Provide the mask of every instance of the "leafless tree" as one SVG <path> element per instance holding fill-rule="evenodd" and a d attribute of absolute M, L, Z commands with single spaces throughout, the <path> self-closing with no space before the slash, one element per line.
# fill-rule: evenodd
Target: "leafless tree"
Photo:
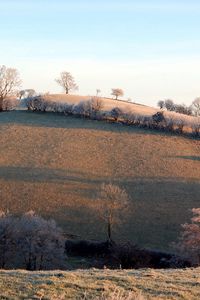
<path fill-rule="evenodd" d="M 96 97 L 98 97 L 101 92 L 101 90 L 100 89 L 96 89 Z"/>
<path fill-rule="evenodd" d="M 158 101 L 157 105 L 158 105 L 160 109 L 163 109 L 165 106 L 165 101 L 163 100 L 159 100 L 161 101 Z"/>
<path fill-rule="evenodd" d="M 60 78 L 55 79 L 56 82 L 62 87 L 63 87 L 64 90 L 67 95 L 70 92 L 68 91 L 74 90 L 78 90 L 78 87 L 76 83 L 75 82 L 74 78 L 71 74 L 71 73 L 65 71 L 60 73 Z"/>
<path fill-rule="evenodd" d="M 191 223 L 189 224 L 187 223 L 182 225 L 183 231 L 176 246 L 181 253 L 189 259 L 190 259 L 192 263 L 196 265 L 200 265 L 200 208 L 193 208 L 192 210 L 193 216 L 191 219 Z"/>
<path fill-rule="evenodd" d="M 124 112 L 123 111 L 123 110 L 118 107 L 114 107 L 110 112 L 110 116 L 117 122 L 120 118 L 122 118 Z"/>
<path fill-rule="evenodd" d="M 12 68 L 7 68 L 7 67 L 3 65 L 4 66 L 0 66 L 0 113 L 3 109 L 3 102 L 7 97 L 11 96 L 16 93 L 16 91 L 15 89 L 19 87 L 21 84 L 21 82 L 18 71 L 16 69 Z"/>
<path fill-rule="evenodd" d="M 111 95 L 115 96 L 116 101 L 118 98 L 118 97 L 122 96 L 121 97 L 124 95 L 124 91 L 121 89 L 117 88 L 113 88 L 112 91 Z"/>
<path fill-rule="evenodd" d="M 167 99 L 163 102 L 166 103 L 164 105 L 166 109 L 170 111 L 174 111 L 175 109 L 175 108 L 173 100 L 169 99 Z"/>
<path fill-rule="evenodd" d="M 192 107 L 196 116 L 200 116 L 200 97 L 196 98 L 192 103 Z"/>
<path fill-rule="evenodd" d="M 128 196 L 125 190 L 116 185 L 109 183 L 111 184 L 102 184 L 100 192 L 100 194 L 97 206 L 98 210 L 98 213 L 101 219 L 106 223 L 107 229 L 107 236 L 109 241 L 113 240 L 112 239 L 112 236 L 113 226 L 120 223 L 122 220 L 126 218 L 123 214 L 127 211 L 128 205 Z"/>
<path fill-rule="evenodd" d="M 92 117 L 96 117 L 99 112 L 103 109 L 104 105 L 102 99 L 98 97 L 93 97 L 90 101 L 89 99 L 90 109 L 90 116 Z"/>
<path fill-rule="evenodd" d="M 19 107 L 20 101 L 15 98 L 9 97 L 11 98 L 8 98 L 4 99 L 3 104 L 3 109 L 4 111 L 8 111 L 17 109 L 18 105 Z"/>
<path fill-rule="evenodd" d="M 25 264 L 26 270 L 37 270 L 46 269 L 61 268 L 64 260 L 64 242 L 61 229 L 58 228 L 53 220 L 45 220 L 39 216 L 37 216 L 32 210 L 22 216 L 19 221 L 17 225 L 17 231 L 16 238 L 18 250 L 23 258 Z"/>
<path fill-rule="evenodd" d="M 25 90 L 20 90 L 18 94 L 18 95 L 20 99 L 24 98 L 28 98 L 32 97 L 36 95 L 36 93 L 34 89 L 23 89 Z"/>

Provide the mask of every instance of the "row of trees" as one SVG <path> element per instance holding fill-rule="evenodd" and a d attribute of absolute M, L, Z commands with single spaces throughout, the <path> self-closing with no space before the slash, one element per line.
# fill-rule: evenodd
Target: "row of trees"
<path fill-rule="evenodd" d="M 22 82 L 20 78 L 19 71 L 18 73 L 17 69 L 11 68 L 7 68 L 7 67 L 3 65 L 4 66 L 0 66 L 0 111 L 4 110 L 3 109 L 3 103 L 5 99 L 9 97 L 14 95 L 19 97 L 19 99 L 32 97 L 36 94 L 34 89 L 31 89 L 19 90 L 20 87 Z M 55 80 L 64 90 L 66 94 L 73 90 L 78 90 L 78 86 L 75 81 L 73 76 L 68 72 L 61 72 L 59 78 L 55 79 Z M 112 95 L 115 96 L 115 99 L 118 99 L 118 97 L 125 95 L 122 89 L 115 88 L 117 89 L 112 89 Z M 101 90 L 97 89 L 97 93 L 99 94 Z"/>
<path fill-rule="evenodd" d="M 74 115 L 80 117 L 116 122 L 120 122 L 127 125 L 131 125 L 140 127 L 145 128 L 163 130 L 161 131 L 176 132 L 182 134 L 186 128 L 190 128 L 192 135 L 198 137 L 200 136 L 200 119 L 195 117 L 191 117 L 182 115 L 179 115 L 174 112 L 168 113 L 164 111 L 158 112 L 153 115 L 144 115 L 129 111 L 116 107 L 107 112 L 104 111 L 104 103 L 100 97 L 94 97 L 87 101 L 82 101 L 75 105 L 67 103 L 62 103 L 51 101 L 47 98 L 49 97 L 41 96 L 24 99 L 24 103 L 28 110 L 45 112 L 46 111 L 50 111 L 58 113 L 62 113 L 65 115 Z"/>
<path fill-rule="evenodd" d="M 68 93 L 72 90 L 78 90 L 78 86 L 76 83 L 74 78 L 71 74 L 71 73 L 65 71 L 60 73 L 60 77 L 54 80 L 62 87 L 66 94 L 70 94 Z M 124 95 L 124 91 L 122 89 L 118 88 L 113 88 L 111 94 L 112 95 L 114 96 L 117 101 L 118 97 L 122 97 Z M 97 89 L 96 92 L 96 96 L 98 96 L 100 94 L 101 90 L 99 89 Z"/>
<path fill-rule="evenodd" d="M 5 99 L 11 96 L 16 95 L 20 98 L 19 99 L 32 97 L 37 94 L 34 89 L 18 90 L 22 82 L 20 78 L 19 73 L 16 69 L 12 68 L 8 68 L 5 66 L 0 66 L 0 111 L 4 110 L 3 109 L 3 103 Z M 200 116 L 200 96 L 193 101 L 191 106 L 187 106 L 183 104 L 175 104 L 172 100 L 168 99 L 166 100 L 162 100 L 158 102 L 158 106 L 162 109 L 164 108 L 170 111 L 173 111 L 188 115 L 193 115 Z M 66 94 L 73 90 L 77 90 L 78 86 L 76 83 L 74 78 L 71 73 L 65 71 L 61 72 L 59 78 L 54 79 L 64 90 Z M 124 90 L 117 88 L 113 88 L 111 94 L 114 96 L 116 100 L 124 95 Z M 98 88 L 96 91 L 97 97 L 101 91 Z"/>
<path fill-rule="evenodd" d="M 200 116 L 200 97 L 197 97 L 192 103 L 190 106 L 186 106 L 185 104 L 178 104 L 174 103 L 174 101 L 170 99 L 162 100 L 161 99 L 158 103 L 158 107 L 159 105 L 160 109 L 166 109 L 166 110 L 175 112 L 187 115 L 191 115 Z"/>

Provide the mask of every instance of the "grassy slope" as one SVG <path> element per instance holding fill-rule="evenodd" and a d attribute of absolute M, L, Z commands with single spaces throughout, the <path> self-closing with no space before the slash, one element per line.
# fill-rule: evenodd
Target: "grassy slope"
<path fill-rule="evenodd" d="M 52 271 L 54 272 L 36 272 L 32 273 L 24 271 L 0 271 L 0 299 L 49 299 L 53 300 L 70 299 L 83 299 L 84 294 L 88 295 L 85 299 L 94 299 L 103 293 L 108 294 L 117 288 L 121 291 L 132 291 L 137 294 L 141 293 L 145 298 L 150 300 L 157 299 L 169 300 L 176 299 L 195 300 L 200 299 L 200 268 L 196 269 L 176 270 L 153 270 L 149 269 L 143 270 L 117 271 L 111 271 L 107 270 L 101 271 L 93 270 L 70 272 Z"/>
<path fill-rule="evenodd" d="M 55 218 L 67 232 L 79 235 L 84 238 L 104 238 L 104 227 L 99 221 L 95 209 L 95 203 L 96 195 L 102 182 L 113 181 L 127 189 L 131 199 L 130 216 L 124 216 L 125 224 L 116 230 L 115 237 L 122 240 L 131 240 L 139 244 L 153 248 L 167 249 L 170 242 L 176 239 L 181 223 L 188 221 L 190 216 L 189 209 L 195 207 L 199 207 L 200 185 L 200 145 L 199 141 L 126 126 L 60 116 L 53 114 L 41 114 L 22 112 L 12 112 L 0 114 L 0 133 L 1 137 L 0 150 L 0 209 L 8 209 L 12 212 L 20 212 L 33 209 L 43 215 Z"/>
<path fill-rule="evenodd" d="M 108 111 L 115 107 L 118 107 L 125 110 L 126 111 L 131 111 L 139 114 L 150 115 L 155 114 L 158 109 L 151 107 L 135 103 L 128 102 L 124 100 L 115 100 L 111 98 L 105 98 L 101 97 L 100 99 L 102 100 L 103 106 L 103 110 Z M 50 101 L 61 102 L 65 102 L 73 104 L 77 104 L 82 101 L 92 100 L 90 99 L 94 96 L 85 96 L 65 94 L 51 94 L 45 96 L 45 99 Z"/>

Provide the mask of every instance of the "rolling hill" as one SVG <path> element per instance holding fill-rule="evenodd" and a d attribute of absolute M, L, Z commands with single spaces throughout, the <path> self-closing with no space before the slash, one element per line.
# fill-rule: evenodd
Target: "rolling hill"
<path fill-rule="evenodd" d="M 53 218 L 63 227 L 65 232 L 87 239 L 105 239 L 105 226 L 99 219 L 95 204 L 101 183 L 106 182 L 113 182 L 125 188 L 129 194 L 130 202 L 129 214 L 123 217 L 123 224 L 116 228 L 114 235 L 116 240 L 125 241 L 129 240 L 141 246 L 169 250 L 171 242 L 177 239 L 180 228 L 180 224 L 188 221 L 191 215 L 189 209 L 200 206 L 200 144 L 199 140 L 144 129 L 70 117 L 66 117 L 51 113 L 34 113 L 23 111 L 13 111 L 0 114 L 0 130 L 1 134 L 0 153 L 0 209 L 9 211 L 13 213 L 20 213 L 32 209 L 44 217 Z"/>

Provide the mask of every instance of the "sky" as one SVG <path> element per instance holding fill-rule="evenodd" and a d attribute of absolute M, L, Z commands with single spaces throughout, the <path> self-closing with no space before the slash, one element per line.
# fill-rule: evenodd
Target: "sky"
<path fill-rule="evenodd" d="M 96 93 L 96 89 L 100 89 L 102 96 L 110 96 L 111 88 L 122 88 L 125 93 L 124 99 L 132 98 L 132 101 L 154 106 L 162 99 L 172 99 L 176 102 L 190 104 L 196 97 L 200 96 L 200 1 L 190 0 L 159 0 L 155 1 L 133 0 L 38 0 L 0 0 L 0 64 L 19 69 L 23 83 L 22 88 L 33 88 L 38 92 L 60 93 L 62 90 L 55 81 L 61 71 L 68 71 L 73 75 L 79 87 L 78 95 L 92 95 Z"/>

